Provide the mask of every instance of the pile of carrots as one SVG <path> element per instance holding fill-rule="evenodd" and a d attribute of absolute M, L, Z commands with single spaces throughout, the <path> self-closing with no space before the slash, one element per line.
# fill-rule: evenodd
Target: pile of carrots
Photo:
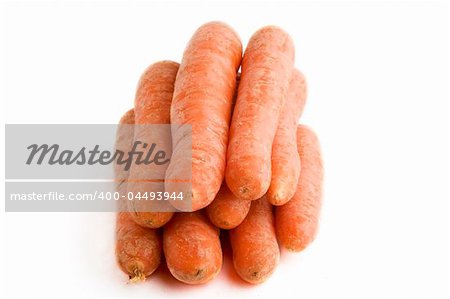
<path fill-rule="evenodd" d="M 210 281 L 220 272 L 222 265 L 222 248 L 219 236 L 221 230 L 228 230 L 236 273 L 245 281 L 255 284 L 263 282 L 274 272 L 280 257 L 280 246 L 292 251 L 301 251 L 313 241 L 317 230 L 322 197 L 323 167 L 318 139 L 312 130 L 298 122 L 303 110 L 307 94 L 305 78 L 294 66 L 294 44 L 289 35 L 277 26 L 267 26 L 257 31 L 250 40 L 243 54 L 241 40 L 232 28 L 222 22 L 209 22 L 196 31 L 185 49 L 181 64 L 170 61 L 161 61 L 150 66 L 143 74 L 138 85 L 133 109 L 127 112 L 120 120 L 120 124 L 189 124 L 193 127 L 191 136 L 172 130 L 170 163 L 163 169 L 166 180 L 162 184 L 166 192 L 178 191 L 169 178 L 178 176 L 183 162 L 183 149 L 191 147 L 192 188 L 188 200 L 171 202 L 179 212 L 118 212 L 116 227 L 116 253 L 119 265 L 132 281 L 143 280 L 154 272 L 163 259 L 174 278 L 188 284 L 201 284 Z M 137 132 L 117 135 L 117 144 L 125 148 L 138 138 L 146 138 Z M 154 170 L 149 166 L 131 166 L 130 174 L 145 174 Z M 132 184 L 125 184 L 129 190 L 134 188 Z"/>

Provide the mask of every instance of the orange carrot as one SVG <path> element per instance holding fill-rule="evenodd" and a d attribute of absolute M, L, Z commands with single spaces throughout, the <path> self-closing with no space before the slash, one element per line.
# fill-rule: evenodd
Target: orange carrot
<path fill-rule="evenodd" d="M 141 281 L 154 272 L 158 266 L 161 260 L 162 244 L 156 230 L 143 228 L 135 223 L 132 219 L 130 213 L 121 211 L 117 213 L 116 224 L 116 256 L 120 267 L 129 277 L 131 282 Z M 133 126 L 126 126 L 134 124 L 134 109 L 127 112 L 122 118 L 119 125 L 116 138 L 116 150 L 127 152 L 131 149 L 133 140 L 134 130 Z M 115 170 L 117 181 L 116 190 L 122 194 L 125 191 L 123 187 L 127 177 L 128 173 L 122 166 L 116 165 Z M 119 209 L 124 211 L 125 202 L 119 201 Z"/>
<path fill-rule="evenodd" d="M 245 218 L 250 208 L 251 201 L 242 200 L 236 197 L 229 189 L 224 183 L 213 201 L 206 209 L 209 218 L 212 223 L 216 226 L 222 229 L 231 229 L 237 227 Z"/>
<path fill-rule="evenodd" d="M 135 99 L 135 113 L 136 125 L 134 141 L 146 142 L 155 141 L 159 150 L 163 150 L 169 158 L 171 154 L 171 141 L 170 130 L 164 128 L 156 129 L 149 129 L 149 124 L 170 124 L 170 110 L 175 80 L 179 65 L 178 63 L 170 61 L 163 61 L 150 65 L 141 77 L 137 89 Z M 147 192 L 164 192 L 164 179 L 166 170 L 168 165 L 140 164 L 133 163 L 130 172 L 130 178 L 137 181 L 128 182 L 128 192 L 135 194 Z M 132 216 L 135 222 L 142 226 L 152 228 L 156 228 L 160 227 L 169 221 L 173 215 L 173 212 L 160 212 L 168 210 L 164 204 L 169 205 L 167 202 L 157 202 L 133 200 L 129 202 L 129 209 L 133 211 Z M 153 183 L 138 181 L 153 179 Z"/>
<path fill-rule="evenodd" d="M 304 76 L 298 70 L 294 70 L 291 79 L 287 99 L 283 107 L 276 134 L 274 140 L 272 150 L 272 172 L 271 183 L 268 192 L 268 199 L 271 204 L 279 206 L 284 204 L 290 200 L 294 194 L 299 180 L 301 164 L 297 149 L 296 136 L 297 126 L 298 120 L 303 110 L 306 98 L 306 84 Z"/>
<path fill-rule="evenodd" d="M 271 181 L 271 161 L 272 145 L 278 125 L 279 115 L 284 104 L 293 67 L 294 55 L 294 45 L 287 33 L 277 27 L 269 26 L 261 29 L 254 34 L 250 40 L 245 52 L 242 63 L 242 73 L 238 91 L 237 102 L 233 114 L 230 130 L 230 137 L 227 155 L 226 182 L 230 189 L 238 198 L 252 200 L 262 197 L 268 189 Z"/>
<path fill-rule="evenodd" d="M 115 149 L 124 153 L 126 153 L 131 149 L 134 137 L 134 130 L 135 116 L 134 109 L 129 109 L 121 118 L 119 124 L 117 128 L 115 144 Z M 126 182 L 128 178 L 129 171 L 125 170 L 124 166 L 116 163 L 114 165 L 114 171 L 116 180 L 116 189 L 121 192 L 121 195 L 125 195 L 126 191 Z"/>
<path fill-rule="evenodd" d="M 122 270 L 127 274 L 128 274 L 131 282 L 135 282 L 143 280 L 154 272 L 160 263 L 161 257 L 162 247 L 160 239 L 156 230 L 142 227 L 135 223 L 131 217 L 131 213 L 125 212 L 119 212 L 117 216 L 116 227 L 116 254 L 118 262 Z"/>
<path fill-rule="evenodd" d="M 183 58 L 177 77 L 171 110 L 171 124 L 182 125 L 182 129 L 174 129 L 172 137 L 174 148 L 170 164 L 166 174 L 166 192 L 180 191 L 177 180 L 186 179 L 186 172 L 192 173 L 192 188 L 186 192 L 184 201 L 171 201 L 176 208 L 185 211 L 193 211 L 198 210 L 206 206 L 212 201 L 219 190 L 224 177 L 229 126 L 231 115 L 232 100 L 236 85 L 236 75 L 241 62 L 242 46 L 238 36 L 228 25 L 218 22 L 211 22 L 200 27 L 191 39 L 184 53 Z M 185 134 L 183 128 L 192 125 L 192 134 Z M 191 148 L 192 141 L 192 159 L 186 159 L 187 153 Z"/>
<path fill-rule="evenodd" d="M 246 218 L 237 228 L 230 230 L 230 239 L 233 252 L 233 257 L 234 267 L 238 275 L 247 282 L 255 284 L 264 282 L 274 271 L 278 263 L 280 255 L 279 249 L 275 233 L 274 222 L 272 211 L 272 207 L 265 196 L 258 200 L 251 202 L 251 208 Z"/>
<path fill-rule="evenodd" d="M 179 212 L 174 217 L 164 228 L 163 233 L 163 246 L 168 268 L 174 277 L 180 281 L 189 284 L 200 284 L 208 282 L 218 274 L 222 265 L 222 252 L 219 237 L 219 230 L 215 228 L 199 211 L 186 213 Z"/>
<path fill-rule="evenodd" d="M 292 251 L 301 251 L 312 242 L 315 237 L 317 231 L 322 195 L 323 173 L 323 165 L 321 157 L 319 142 L 313 131 L 304 125 L 299 125 L 297 131 L 297 140 L 298 152 L 302 164 L 302 168 L 296 192 L 293 198 L 289 202 L 282 206 L 276 208 L 276 228 L 278 240 L 282 246 Z"/>

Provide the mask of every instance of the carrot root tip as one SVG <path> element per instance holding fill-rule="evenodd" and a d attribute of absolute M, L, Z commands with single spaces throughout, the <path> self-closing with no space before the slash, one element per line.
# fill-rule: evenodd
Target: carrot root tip
<path fill-rule="evenodd" d="M 202 275 L 203 271 L 203 269 L 199 269 L 196 274 L 196 277 L 198 277 Z"/>
<path fill-rule="evenodd" d="M 129 281 L 127 282 L 131 284 L 140 282 L 145 281 L 145 277 L 146 278 L 143 272 L 140 270 L 136 268 L 133 271 L 132 275 L 129 276 Z"/>
<path fill-rule="evenodd" d="M 247 187 L 243 186 L 244 187 L 240 187 L 239 190 L 240 194 L 246 194 L 249 190 Z"/>

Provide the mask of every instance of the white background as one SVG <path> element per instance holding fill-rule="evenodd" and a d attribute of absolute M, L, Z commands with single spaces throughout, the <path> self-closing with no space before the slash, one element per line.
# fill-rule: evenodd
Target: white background
<path fill-rule="evenodd" d="M 163 59 L 180 60 L 185 44 L 198 26 L 210 20 L 222 20 L 234 27 L 245 45 L 252 33 L 266 24 L 276 24 L 290 33 L 296 44 L 296 65 L 307 75 L 310 95 L 302 121 L 314 128 L 321 139 L 326 170 L 325 194 L 320 234 L 313 245 L 299 255 L 282 252 L 281 263 L 274 275 L 263 285 L 250 286 L 240 282 L 233 272 L 229 255 L 225 256 L 224 268 L 219 277 L 207 285 L 194 287 L 180 284 L 161 270 L 142 285 L 125 285 L 126 277 L 116 266 L 114 258 L 114 214 L 107 213 L 1 213 L 1 298 L 19 296 L 30 298 L 73 296 L 78 297 L 165 297 L 201 298 L 224 297 L 373 298 L 449 298 L 449 152 L 449 16 L 447 3 L 396 2 L 392 3 L 320 2 L 302 4 L 270 3 L 113 3 L 98 2 L 71 4 L 2 4 L 0 29 L 1 115 L 2 123 L 116 123 L 124 111 L 132 106 L 135 86 L 142 71 L 151 63 Z M 0 140 L 4 142 L 4 129 L 2 125 Z"/>

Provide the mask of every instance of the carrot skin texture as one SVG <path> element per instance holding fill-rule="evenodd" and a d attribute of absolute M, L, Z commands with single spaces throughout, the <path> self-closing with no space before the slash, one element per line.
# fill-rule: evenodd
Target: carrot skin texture
<path fill-rule="evenodd" d="M 207 214 L 211 222 L 216 226 L 222 229 L 232 229 L 238 226 L 244 220 L 247 215 L 251 205 L 251 201 L 242 200 L 236 197 L 229 189 L 224 183 L 213 201 L 206 209 Z"/>
<path fill-rule="evenodd" d="M 212 201 L 219 190 L 224 177 L 228 139 L 228 135 L 232 103 L 236 85 L 236 77 L 242 56 L 242 45 L 236 33 L 226 24 L 219 22 L 212 22 L 204 25 L 199 28 L 189 42 L 183 56 L 176 82 L 171 110 L 171 123 L 175 125 L 191 125 L 192 131 L 192 136 L 188 136 L 175 130 L 172 135 L 174 149 L 170 164 L 166 174 L 166 191 L 170 193 L 174 191 L 179 192 L 179 185 L 171 183 L 174 181 L 186 178 L 186 169 L 192 170 L 192 189 L 188 191 L 184 201 L 171 201 L 178 210 L 189 211 L 196 211 L 206 206 Z M 189 147 L 192 141 L 192 160 L 187 161 L 185 147 Z"/>
<path fill-rule="evenodd" d="M 279 115 L 286 99 L 289 81 L 291 76 L 294 60 L 294 45 L 289 35 L 279 28 L 272 26 L 268 26 L 257 31 L 250 40 L 243 57 L 241 78 L 238 91 L 237 101 L 234 110 L 230 130 L 230 138 L 227 155 L 226 182 L 232 192 L 239 198 L 249 200 L 255 200 L 263 196 L 268 190 L 271 179 L 271 163 L 272 145 L 278 125 Z"/>
<path fill-rule="evenodd" d="M 170 124 L 170 108 L 172 100 L 175 79 L 179 67 L 178 63 L 171 61 L 160 61 L 148 67 L 141 77 L 136 91 L 135 102 L 135 120 L 137 125 L 156 124 Z M 152 228 L 159 228 L 169 221 L 173 217 L 173 212 L 169 212 L 151 211 L 156 209 L 155 205 L 160 203 L 129 201 L 129 210 L 134 212 L 131 215 L 135 222 L 142 226 Z M 165 130 L 154 130 L 152 137 L 145 126 L 136 126 L 135 140 L 143 141 L 156 140 L 158 147 L 163 150 L 170 156 L 172 147 L 170 134 L 166 134 Z M 167 165 L 141 165 L 133 164 L 130 173 L 130 178 L 137 179 L 164 178 Z M 158 182 L 152 183 L 152 187 L 156 190 L 148 190 L 149 184 L 138 182 L 128 182 L 129 191 L 134 193 L 141 192 L 157 191 L 164 192 L 164 182 Z"/>
<path fill-rule="evenodd" d="M 250 211 L 245 219 L 239 226 L 234 229 L 230 230 L 230 239 L 233 252 L 233 259 L 234 267 L 238 275 L 244 280 L 250 283 L 255 284 L 264 282 L 274 271 L 279 261 L 280 253 L 276 237 L 272 207 L 265 196 L 255 201 L 252 201 Z"/>
<path fill-rule="evenodd" d="M 297 130 L 297 123 L 302 113 L 306 98 L 307 89 L 305 78 L 298 70 L 294 69 L 291 79 L 287 99 L 283 107 L 276 134 L 274 140 L 272 150 L 272 170 L 271 183 L 268 192 L 268 199 L 271 204 L 279 206 L 284 204 L 290 200 L 296 191 L 301 169 L 301 162 L 298 154 L 296 138 Z"/>
<path fill-rule="evenodd" d="M 280 245 L 291 251 L 299 252 L 308 246 L 314 239 L 317 233 L 320 210 L 322 202 L 323 168 L 319 142 L 314 132 L 304 125 L 299 125 L 297 131 L 297 141 L 298 151 L 302 164 L 302 168 L 296 192 L 294 196 L 289 202 L 282 206 L 276 207 L 275 213 L 277 237 L 280 243 Z"/>
<path fill-rule="evenodd" d="M 166 224 L 173 216 L 173 212 L 161 212 L 157 211 L 159 212 L 130 212 L 134 221 L 139 225 L 148 228 L 159 228 Z"/>
<path fill-rule="evenodd" d="M 174 217 L 163 229 L 163 246 L 167 264 L 170 271 L 175 278 L 180 281 L 189 284 L 203 284 L 213 279 L 219 272 L 222 266 L 222 252 L 219 237 L 219 230 L 212 225 L 199 211 L 195 212 L 179 212 Z"/>
<path fill-rule="evenodd" d="M 161 260 L 162 244 L 160 238 L 155 230 L 143 228 L 135 223 L 132 219 L 130 213 L 126 212 L 126 202 L 119 200 L 118 207 L 120 211 L 117 213 L 116 222 L 116 243 L 115 248 L 117 261 L 120 267 L 129 277 L 131 282 L 135 282 L 143 280 L 154 272 L 158 266 Z M 121 118 L 117 133 L 115 146 L 116 150 L 120 150 L 127 152 L 131 149 L 134 137 L 134 126 L 120 126 L 123 125 L 134 125 L 134 109 L 131 109 Z M 129 171 L 125 170 L 123 166 L 115 165 L 116 185 L 116 189 L 122 196 L 126 190 L 126 184 L 123 184 L 127 179 Z"/>

